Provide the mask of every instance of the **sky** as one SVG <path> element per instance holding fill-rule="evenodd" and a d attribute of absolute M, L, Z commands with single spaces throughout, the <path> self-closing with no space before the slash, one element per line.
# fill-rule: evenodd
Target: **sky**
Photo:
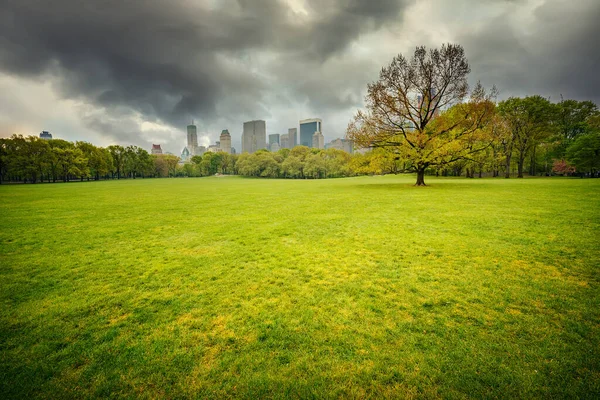
<path fill-rule="evenodd" d="M 265 119 L 268 134 L 287 133 L 288 128 L 297 127 L 300 119 L 321 118 L 325 142 L 344 136 L 347 125 L 357 110 L 363 107 L 367 84 L 377 80 L 380 69 L 400 53 L 410 58 L 416 46 L 439 47 L 444 43 L 462 44 L 471 67 L 469 82 L 498 87 L 500 99 L 538 94 L 557 102 L 562 97 L 600 102 L 600 0 L 141 0 L 0 0 L 0 137 L 36 134 L 46 129 L 55 137 L 71 141 L 84 140 L 103 147 L 111 144 L 136 145 L 150 150 L 152 143 L 162 144 L 163 151 L 179 154 L 186 144 L 186 127 L 193 119 L 198 127 L 200 145 L 214 144 L 223 128 L 230 130 L 233 147 L 240 151 L 243 121 Z"/>

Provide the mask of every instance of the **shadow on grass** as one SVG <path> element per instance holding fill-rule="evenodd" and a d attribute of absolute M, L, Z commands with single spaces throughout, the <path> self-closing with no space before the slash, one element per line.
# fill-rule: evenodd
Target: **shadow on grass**
<path fill-rule="evenodd" d="M 414 190 L 416 191 L 421 190 L 446 189 L 453 188 L 460 189 L 469 188 L 473 188 L 473 185 L 470 185 L 466 182 L 461 182 L 453 181 L 443 182 L 437 181 L 430 184 L 428 183 L 424 186 L 417 186 L 413 183 L 382 183 L 362 184 L 358 184 L 354 186 L 361 189 L 384 190 L 389 190 L 393 191 L 398 190 Z"/>

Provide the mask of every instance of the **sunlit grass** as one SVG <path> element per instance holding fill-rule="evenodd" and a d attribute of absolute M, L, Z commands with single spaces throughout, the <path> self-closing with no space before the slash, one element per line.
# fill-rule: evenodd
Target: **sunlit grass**
<path fill-rule="evenodd" d="M 413 188 L 414 177 L 387 176 L 315 181 L 267 180 L 235 178 L 170 179 L 0 187 L 1 387 L 2 398 L 149 397 L 329 398 L 333 397 L 478 398 L 592 398 L 600 396 L 600 298 L 599 294 L 600 226 L 600 180 L 556 179 L 497 180 L 427 179 L 428 188 Z"/>

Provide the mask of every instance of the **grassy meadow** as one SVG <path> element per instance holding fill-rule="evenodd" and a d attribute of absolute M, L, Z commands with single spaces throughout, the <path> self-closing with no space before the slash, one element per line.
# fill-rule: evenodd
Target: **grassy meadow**
<path fill-rule="evenodd" d="M 534 398 L 600 398 L 600 180 L 551 178 L 505 179 L 426 178 L 427 188 L 413 187 L 415 176 L 387 176 L 308 181 L 251 179 L 232 177 L 136 180 L 58 184 L 0 186 L 0 397 L 6 399 L 48 399 L 105 397 L 132 398 Z"/>

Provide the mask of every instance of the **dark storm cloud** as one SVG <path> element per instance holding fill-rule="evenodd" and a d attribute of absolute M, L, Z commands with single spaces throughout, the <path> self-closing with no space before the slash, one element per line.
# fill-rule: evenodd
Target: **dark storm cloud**
<path fill-rule="evenodd" d="M 600 63 L 600 3 L 595 0 L 583 0 L 576 2 L 547 1 L 536 8 L 525 23 L 514 23 L 513 13 L 522 12 L 519 8 L 508 11 L 485 24 L 485 28 L 466 32 L 457 37 L 457 41 L 463 44 L 472 66 L 472 77 L 483 80 L 487 85 L 496 84 L 500 90 L 502 98 L 538 94 L 550 97 L 554 101 L 558 101 L 561 94 L 568 98 L 583 100 L 592 100 L 600 105 L 600 75 L 597 70 Z"/>
<path fill-rule="evenodd" d="M 147 0 L 133 1 L 112 0 L 98 1 L 63 0 L 4 0 L 0 17 L 0 70 L 13 75 L 53 80 L 60 93 L 67 98 L 80 98 L 86 102 L 99 105 L 109 112 L 125 105 L 150 120 L 157 118 L 179 126 L 195 116 L 208 120 L 224 116 L 215 114 L 265 112 L 265 107 L 259 103 L 272 88 L 271 83 L 284 84 L 275 77 L 267 80 L 256 67 L 261 52 L 271 52 L 278 56 L 292 58 L 297 64 L 322 62 L 343 50 L 363 32 L 374 29 L 398 17 L 403 8 L 403 2 L 390 0 L 373 1 L 313 0 L 306 4 L 312 11 L 308 17 L 293 12 L 291 8 L 278 1 L 256 0 L 218 1 L 216 9 L 209 7 L 208 2 Z M 217 106 L 226 98 L 236 109 Z"/>

